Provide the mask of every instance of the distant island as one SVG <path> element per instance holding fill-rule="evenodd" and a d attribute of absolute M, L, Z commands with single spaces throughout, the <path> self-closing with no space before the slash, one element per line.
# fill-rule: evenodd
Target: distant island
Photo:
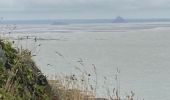
<path fill-rule="evenodd" d="M 113 22 L 114 23 L 127 23 L 127 21 L 123 18 L 119 16 L 115 18 Z"/>

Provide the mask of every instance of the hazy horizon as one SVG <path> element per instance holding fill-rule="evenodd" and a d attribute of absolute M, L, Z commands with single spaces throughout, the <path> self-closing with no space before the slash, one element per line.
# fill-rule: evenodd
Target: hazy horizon
<path fill-rule="evenodd" d="M 116 16 L 112 18 L 48 18 L 40 19 L 36 18 L 30 19 L 8 19 L 2 16 L 0 19 L 6 21 L 23 21 L 21 20 L 26 21 L 32 20 L 30 21 L 37 20 L 113 20 L 117 18 L 118 16 Z M 126 20 L 169 20 L 170 18 L 170 17 L 166 18 L 162 17 L 158 18 L 154 17 L 156 18 L 152 17 L 144 18 L 127 18 L 123 16 L 119 16 L 121 17 Z"/>
<path fill-rule="evenodd" d="M 170 18 L 170 14 L 169 12 L 170 4 L 169 6 L 170 1 L 168 0 L 118 0 L 120 1 L 114 0 L 35 0 L 7 0 L 1 0 L 0 7 L 0 17 L 4 17 L 4 19 L 11 20 L 23 20 L 28 19 L 26 20 L 39 19 L 111 19 L 116 17 L 117 16 L 122 16 L 125 18 Z"/>

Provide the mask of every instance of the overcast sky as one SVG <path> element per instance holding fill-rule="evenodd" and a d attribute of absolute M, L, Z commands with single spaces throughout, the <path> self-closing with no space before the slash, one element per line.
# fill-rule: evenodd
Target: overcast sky
<path fill-rule="evenodd" d="M 170 0 L 0 0 L 0 17 L 4 17 L 4 19 L 87 19 L 87 18 L 91 19 L 98 18 L 96 19 L 103 18 L 101 19 L 109 18 L 113 18 L 117 16 L 122 16 L 125 18 L 170 18 Z"/>

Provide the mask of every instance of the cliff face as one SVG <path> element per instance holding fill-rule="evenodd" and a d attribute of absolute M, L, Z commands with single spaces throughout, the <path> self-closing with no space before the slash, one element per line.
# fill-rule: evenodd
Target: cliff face
<path fill-rule="evenodd" d="M 40 71 L 32 60 L 31 57 L 31 52 L 27 50 L 21 50 L 13 48 L 10 42 L 6 41 L 0 40 L 0 99 L 5 100 L 47 100 L 51 99 L 50 96 L 51 95 L 50 90 L 50 86 L 49 86 L 45 76 Z"/>

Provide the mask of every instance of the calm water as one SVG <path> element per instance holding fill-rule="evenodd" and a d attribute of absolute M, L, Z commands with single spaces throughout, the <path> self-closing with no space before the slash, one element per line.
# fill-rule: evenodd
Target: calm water
<path fill-rule="evenodd" d="M 31 49 L 36 56 L 34 58 L 37 64 L 44 73 L 49 76 L 62 73 L 69 74 L 74 74 L 78 73 L 75 67 L 85 70 L 93 75 L 92 64 L 96 66 L 98 78 L 97 95 L 100 97 L 106 96 L 106 86 L 111 89 L 115 87 L 115 73 L 117 68 L 121 69 L 120 70 L 120 87 L 121 95 L 126 95 L 126 93 L 130 93 L 131 90 L 135 92 L 136 96 L 140 100 L 143 98 L 146 100 L 170 100 L 170 94 L 169 96 L 170 88 L 170 47 L 170 23 L 144 23 L 108 24 L 105 23 L 101 24 L 85 24 L 63 25 L 17 25 L 17 27 L 11 34 L 2 35 L 7 36 L 13 39 L 21 38 L 27 38 L 24 36 L 30 36 L 31 39 L 25 39 L 15 42 L 16 45 L 24 44 L 23 47 Z M 104 86 L 104 77 L 107 77 L 107 81 Z M 33 41 L 35 36 L 37 38 L 37 42 Z"/>

